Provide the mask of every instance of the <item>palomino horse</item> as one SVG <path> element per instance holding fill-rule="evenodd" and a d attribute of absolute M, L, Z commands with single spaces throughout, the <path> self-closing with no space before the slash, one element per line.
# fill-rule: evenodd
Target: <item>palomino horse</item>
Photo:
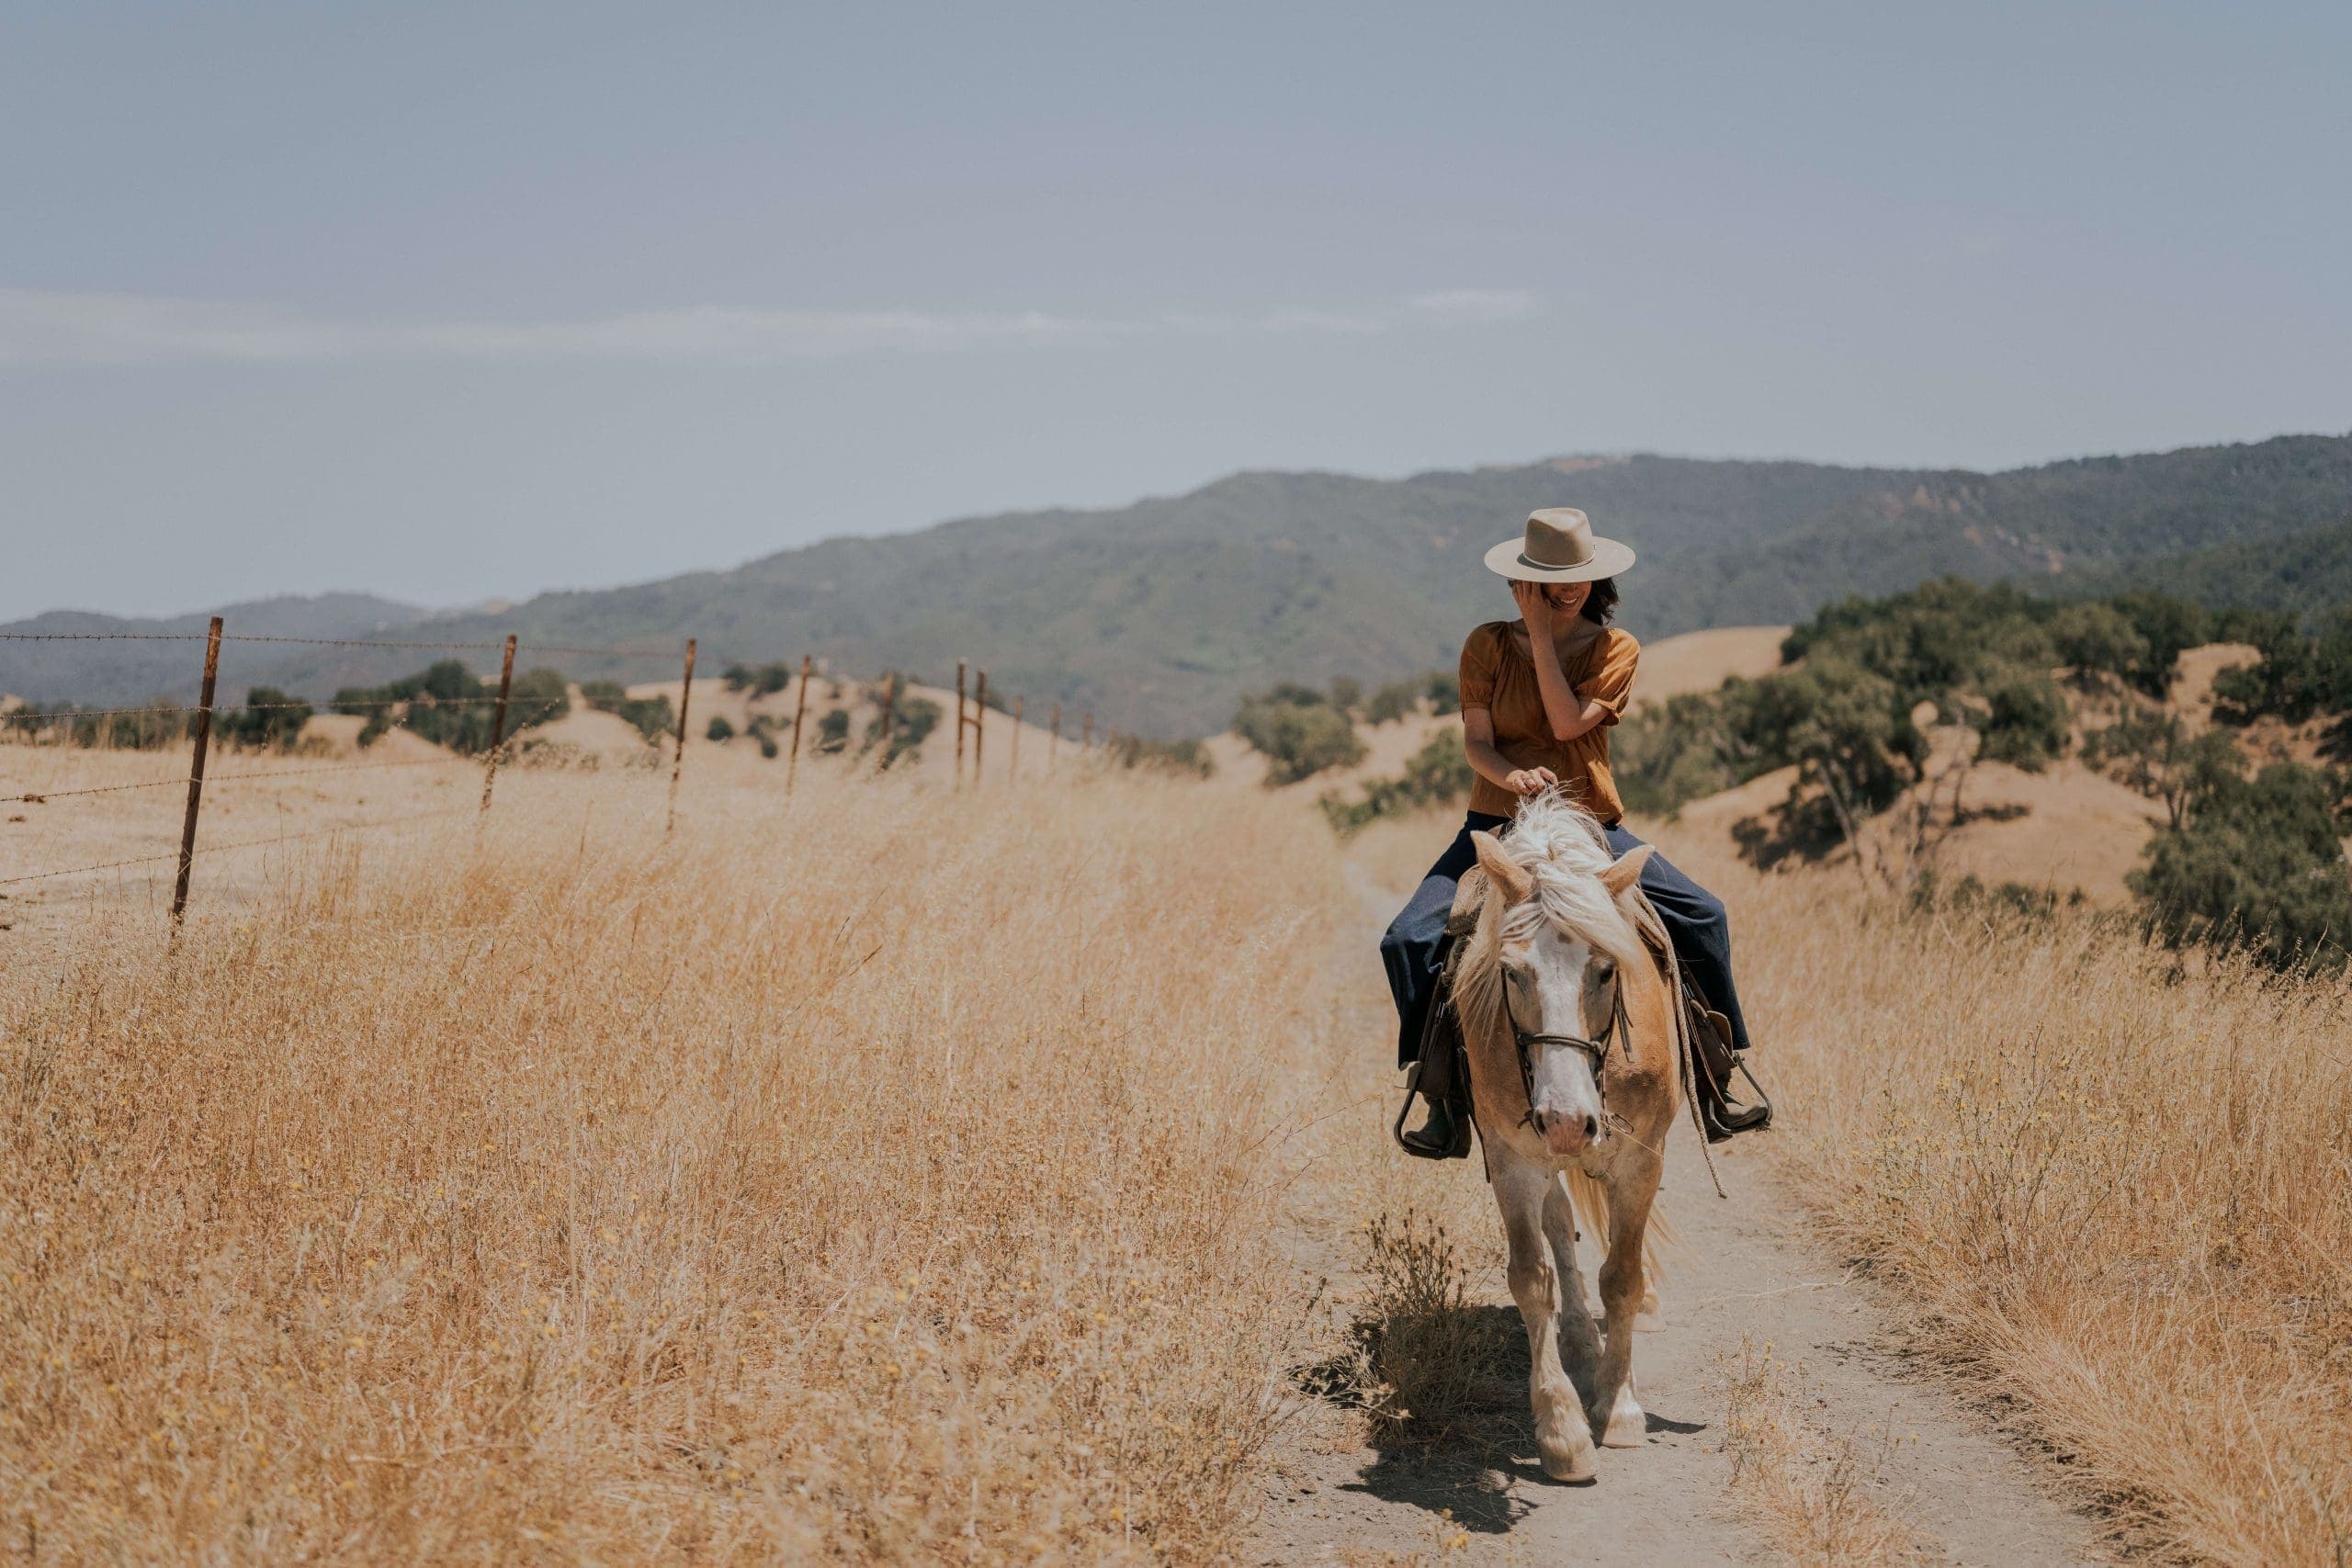
<path fill-rule="evenodd" d="M 1668 950 L 1663 927 L 1636 886 L 1648 846 L 1613 860 L 1593 818 L 1549 794 L 1523 803 L 1505 839 L 1475 833 L 1479 870 L 1464 878 L 1455 914 L 1476 916 L 1452 982 L 1463 1025 L 1476 1119 L 1509 1243 L 1509 1281 L 1530 1339 L 1532 1394 L 1543 1467 L 1555 1480 L 1585 1480 L 1596 1473 L 1595 1427 L 1607 1447 L 1634 1447 L 1644 1441 L 1645 1416 L 1635 1399 L 1631 1364 L 1634 1317 L 1645 1303 L 1645 1241 L 1679 1094 L 1679 1000 L 1651 952 Z M 1599 1279 L 1606 1340 L 1598 1344 L 1576 1257 L 1570 1197 L 1607 1249 Z M 1577 1382 L 1593 1391 L 1591 1419 L 1577 1395 Z"/>

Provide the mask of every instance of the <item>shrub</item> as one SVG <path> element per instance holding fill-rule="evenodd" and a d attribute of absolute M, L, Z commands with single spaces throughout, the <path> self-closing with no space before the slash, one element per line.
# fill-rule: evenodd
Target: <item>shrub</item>
<path fill-rule="evenodd" d="M 1375 726 L 1401 719 L 1416 711 L 1421 693 L 1418 683 L 1409 680 L 1387 682 L 1377 689 L 1366 702 L 1363 713 L 1364 722 Z"/>
<path fill-rule="evenodd" d="M 581 683 L 582 697 L 593 709 L 612 713 L 635 728 L 648 743 L 656 744 L 675 729 L 675 715 L 665 694 L 644 698 L 631 698 L 617 682 L 601 681 Z"/>
<path fill-rule="evenodd" d="M 732 739 L 736 732 L 730 721 L 723 716 L 717 716 L 710 719 L 706 730 L 706 739 L 716 742 L 725 742 Z"/>
<path fill-rule="evenodd" d="M 831 754 L 843 751 L 846 748 L 850 725 L 850 715 L 846 709 L 838 708 L 827 711 L 820 720 L 814 750 L 820 753 Z"/>
<path fill-rule="evenodd" d="M 1313 690 L 1284 683 L 1265 694 L 1244 698 L 1233 722 L 1234 730 L 1269 760 L 1268 785 L 1290 784 L 1333 767 L 1351 764 L 1362 759 L 1366 750 L 1347 716 Z"/>
<path fill-rule="evenodd" d="M 506 733 L 511 737 L 521 730 L 555 722 L 568 716 L 571 710 L 567 679 L 556 670 L 539 666 L 517 675 L 511 689 Z"/>
<path fill-rule="evenodd" d="M 1471 791 L 1475 778 L 1459 737 L 1449 732 L 1433 736 L 1407 763 L 1398 777 L 1367 782 L 1358 801 L 1349 802 L 1329 794 L 1318 802 L 1335 830 L 1344 836 L 1353 834 L 1378 818 L 1461 800 Z"/>
<path fill-rule="evenodd" d="M 290 750 L 313 712 L 310 705 L 271 686 L 250 687 L 243 708 L 222 716 L 218 723 L 224 741 L 242 748 Z"/>
<path fill-rule="evenodd" d="M 1460 694 L 1458 672 L 1450 671 L 1434 671 L 1428 677 L 1423 693 L 1431 703 L 1433 715 L 1443 716 L 1460 712 Z"/>
<path fill-rule="evenodd" d="M 1113 735 L 1106 743 L 1105 752 L 1122 767 L 1205 779 L 1215 776 L 1215 761 L 1204 744 L 1195 738 L 1170 741 L 1149 740 L 1131 735 Z"/>
<path fill-rule="evenodd" d="M 2146 928 L 2153 938 L 2175 948 L 2189 942 L 2243 946 L 2272 967 L 2342 968 L 2352 936 L 2352 884 L 2337 838 L 2341 784 L 2322 771 L 2292 763 L 2274 763 L 2250 781 L 2230 773 L 2214 777 L 2192 801 L 2183 829 L 2158 833 L 2145 851 L 2148 864 L 2130 874 L 2129 884 L 2141 901 Z"/>

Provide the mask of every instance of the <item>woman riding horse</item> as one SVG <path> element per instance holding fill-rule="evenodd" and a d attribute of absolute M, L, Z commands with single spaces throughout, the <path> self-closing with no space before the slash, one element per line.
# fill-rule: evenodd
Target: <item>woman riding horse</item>
<path fill-rule="evenodd" d="M 1558 507 L 1531 513 L 1522 538 L 1508 539 L 1487 553 L 1487 567 L 1509 581 L 1521 618 L 1485 623 L 1469 634 L 1460 658 L 1460 695 L 1466 757 L 1476 776 L 1464 825 L 1383 937 L 1382 954 L 1400 1018 L 1399 1066 L 1417 1061 L 1448 942 L 1445 930 L 1459 882 L 1476 859 L 1473 832 L 1503 833 L 1520 799 L 1555 789 L 1599 820 L 1610 849 L 1621 857 L 1643 842 L 1625 829 L 1611 768 L 1609 730 L 1623 715 L 1631 697 L 1640 647 L 1631 635 L 1610 625 L 1620 597 L 1615 579 L 1635 560 L 1631 547 L 1594 534 L 1584 512 Z M 1708 1006 L 1728 1021 L 1733 1049 L 1745 1052 L 1749 1043 L 1733 978 L 1724 906 L 1657 853 L 1649 855 L 1638 884 L 1654 906 L 1689 976 Z M 1466 1151 L 1469 1129 L 1446 1099 L 1431 1093 L 1426 1122 L 1403 1136 L 1419 1152 L 1434 1155 Z M 1770 1105 L 1742 1106 L 1724 1099 L 1702 1073 L 1699 1077 L 1702 1117 L 1711 1142 L 1767 1123 Z"/>

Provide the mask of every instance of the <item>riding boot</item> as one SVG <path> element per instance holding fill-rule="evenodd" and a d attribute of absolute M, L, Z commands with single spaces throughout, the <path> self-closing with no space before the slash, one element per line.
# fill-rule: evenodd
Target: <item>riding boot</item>
<path fill-rule="evenodd" d="M 1769 1126 L 1772 1111 L 1769 1101 L 1754 1105 L 1742 1105 L 1729 1100 L 1721 1085 L 1717 1084 L 1707 1072 L 1696 1073 L 1697 1096 L 1706 1141 L 1712 1144 L 1724 1142 L 1739 1133 Z"/>

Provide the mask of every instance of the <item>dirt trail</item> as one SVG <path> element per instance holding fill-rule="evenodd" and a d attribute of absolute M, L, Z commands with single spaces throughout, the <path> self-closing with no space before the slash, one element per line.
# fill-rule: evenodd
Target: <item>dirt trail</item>
<path fill-rule="evenodd" d="M 1725 1491 L 1731 1471 L 1719 1356 L 1747 1332 L 1802 1370 L 1803 1420 L 1882 1457 L 1863 1483 L 1871 1500 L 1909 1525 L 1933 1561 L 2005 1565 L 2101 1561 L 2089 1523 L 2036 1491 L 2029 1465 L 1939 1388 L 1904 1373 L 1901 1349 L 1863 1292 L 1803 1231 L 1792 1204 L 1776 1190 L 1769 1134 L 1716 1151 L 1728 1202 L 1715 1196 L 1687 1124 L 1669 1151 L 1665 1201 L 1692 1256 L 1673 1262 L 1657 1326 L 1639 1337 L 1636 1378 L 1652 1432 L 1645 1449 L 1602 1451 L 1597 1483 L 1563 1486 L 1543 1477 L 1530 1440 L 1506 1441 L 1494 1450 L 1382 1451 L 1367 1444 L 1361 1416 L 1303 1394 L 1283 1444 L 1250 1560 L 1272 1564 L 1429 1556 L 1459 1530 L 1469 1538 L 1446 1562 L 1742 1563 L 1781 1561 L 1750 1502 Z M 1364 1142 L 1385 1138 L 1390 1078 L 1376 1059 L 1362 1073 L 1339 1060 L 1330 1068 L 1352 1109 L 1329 1120 L 1297 1186 L 1290 1245 L 1304 1271 L 1325 1280 L 1337 1322 L 1362 1292 L 1360 1218 L 1370 1209 L 1410 1203 L 1441 1214 L 1470 1246 L 1483 1310 L 1512 1314 L 1478 1162 L 1418 1162 Z M 1371 925 L 1333 960 L 1336 1048 L 1378 1058 L 1392 1023 Z M 1365 905 L 1384 918 L 1393 898 L 1365 884 Z M 1598 1266 L 1587 1243 L 1586 1279 Z"/>

